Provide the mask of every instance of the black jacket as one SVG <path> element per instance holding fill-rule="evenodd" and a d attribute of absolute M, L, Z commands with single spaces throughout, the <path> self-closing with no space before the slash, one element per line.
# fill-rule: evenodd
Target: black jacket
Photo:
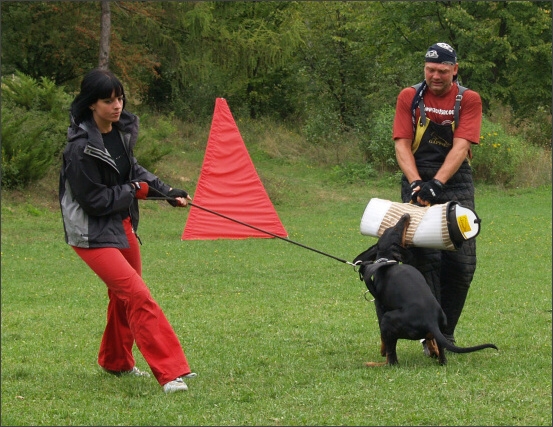
<path fill-rule="evenodd" d="M 124 185 L 118 185 L 119 172 L 114 161 L 104 146 L 101 134 L 93 120 L 77 124 L 72 121 L 67 134 L 67 145 L 64 149 L 59 184 L 59 199 L 63 221 L 66 241 L 70 245 L 85 248 L 110 247 L 128 248 L 129 244 L 122 225 L 122 220 L 130 215 L 135 233 L 138 229 L 139 209 L 134 187 L 130 181 L 145 181 L 147 184 L 166 195 L 171 187 L 138 164 L 132 152 L 138 138 L 139 122 L 138 117 L 124 110 L 120 119 L 114 126 L 119 131 L 131 164 L 130 174 Z"/>

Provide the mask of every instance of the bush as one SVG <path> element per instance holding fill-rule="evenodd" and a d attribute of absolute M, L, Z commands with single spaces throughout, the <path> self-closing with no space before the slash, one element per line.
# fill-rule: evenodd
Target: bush
<path fill-rule="evenodd" d="M 378 169 L 384 171 L 394 171 L 398 169 L 398 166 L 395 154 L 395 148 L 392 136 L 393 118 L 394 120 L 395 110 L 393 106 L 385 106 L 375 113 L 369 121 L 369 127 L 370 131 L 369 138 L 365 140 L 361 143 L 361 148 L 368 162 Z"/>
<path fill-rule="evenodd" d="M 18 72 L 18 74 L 2 78 L 2 107 L 1 111 L 2 127 L 2 160 L 1 169 L 2 173 L 1 184 L 3 188 L 19 188 L 44 177 L 50 166 L 59 160 L 59 155 L 65 144 L 66 138 L 67 121 L 70 98 L 61 88 L 56 87 L 54 83 L 44 78 L 39 82 Z"/>
<path fill-rule="evenodd" d="M 348 163 L 334 166 L 331 171 L 330 177 L 333 181 L 344 184 L 350 184 L 360 182 L 365 182 L 370 181 L 370 179 L 378 176 L 378 174 L 370 164 L 365 164 Z"/>
<path fill-rule="evenodd" d="M 491 122 L 484 118 L 482 122 L 482 127 L 479 145 L 472 146 L 473 158 L 471 163 L 473 168 L 475 180 L 486 183 L 503 185 L 508 186 L 514 182 L 519 161 L 516 154 L 521 152 L 519 148 L 520 141 L 515 137 L 506 134 L 501 125 Z"/>
<path fill-rule="evenodd" d="M 141 121 L 139 136 L 134 153 L 140 165 L 151 171 L 156 162 L 172 152 L 172 146 L 176 145 L 173 139 L 177 138 L 177 128 L 172 122 L 172 116 L 167 117 L 159 116 L 155 117 L 143 112 L 140 116 L 140 123 Z"/>
<path fill-rule="evenodd" d="M 303 128 L 303 132 L 307 141 L 313 144 L 318 144 L 330 141 L 339 141 L 343 130 L 337 113 L 330 108 L 319 108 L 318 110 L 314 110 L 308 117 Z"/>
<path fill-rule="evenodd" d="M 55 144 L 44 137 L 48 132 L 47 119 L 40 113 L 32 114 L 19 108 L 2 110 L 2 146 L 1 150 L 2 158 L 2 176 L 1 183 L 4 188 L 20 188 L 43 177 L 52 163 L 55 155 Z"/>
<path fill-rule="evenodd" d="M 487 117 L 491 122 L 501 124 L 508 134 L 520 137 L 526 145 L 531 145 L 545 149 L 550 151 L 553 132 L 552 123 L 552 116 L 549 108 L 537 105 L 531 117 L 520 119 L 513 111 L 511 107 L 501 104 L 499 100 L 491 100 Z"/>
<path fill-rule="evenodd" d="M 538 105 L 532 119 L 524 119 L 517 124 L 516 134 L 521 136 L 526 142 L 534 146 L 549 149 L 551 148 L 552 136 L 552 115 L 543 107 Z"/>

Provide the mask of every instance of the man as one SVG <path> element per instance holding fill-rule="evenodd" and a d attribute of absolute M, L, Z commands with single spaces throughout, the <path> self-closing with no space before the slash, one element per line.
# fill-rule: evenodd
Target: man
<path fill-rule="evenodd" d="M 474 188 L 469 160 L 472 156 L 471 145 L 479 143 L 482 115 L 481 98 L 477 92 L 460 87 L 457 81 L 458 66 L 456 52 L 451 46 L 445 43 L 437 43 L 428 48 L 425 56 L 424 81 L 419 85 L 403 89 L 398 96 L 393 127 L 393 134 L 397 161 L 403 173 L 401 189 L 401 200 L 425 206 L 456 201 L 463 206 L 474 209 Z M 440 303 L 447 317 L 447 327 L 443 334 L 454 343 L 454 332 L 462 311 L 476 267 L 476 249 L 475 238 L 464 242 L 457 251 L 446 251 L 413 247 L 413 265 L 421 271 L 432 291 Z M 457 120 L 455 105 L 461 95 Z M 428 346 L 423 342 L 425 353 L 430 356 Z"/>

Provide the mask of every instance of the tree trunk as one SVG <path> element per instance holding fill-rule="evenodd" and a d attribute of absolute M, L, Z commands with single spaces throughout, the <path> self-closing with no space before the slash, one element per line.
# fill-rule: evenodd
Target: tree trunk
<path fill-rule="evenodd" d="M 101 26 L 100 39 L 99 62 L 99 68 L 105 70 L 109 69 L 110 36 L 111 26 L 111 15 L 109 1 L 103 0 L 101 3 Z"/>

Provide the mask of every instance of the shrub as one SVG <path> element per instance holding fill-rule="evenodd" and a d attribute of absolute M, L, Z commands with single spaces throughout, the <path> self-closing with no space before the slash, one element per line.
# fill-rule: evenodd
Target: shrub
<path fill-rule="evenodd" d="M 320 108 L 309 115 L 303 128 L 303 132 L 307 141 L 313 144 L 319 144 L 328 141 L 339 141 L 342 133 L 342 128 L 337 113 L 330 108 Z"/>
<path fill-rule="evenodd" d="M 551 113 L 541 106 L 538 106 L 532 118 L 533 119 L 525 119 L 519 122 L 515 133 L 521 136 L 526 142 L 534 146 L 549 149 L 551 148 L 552 136 L 552 118 Z"/>
<path fill-rule="evenodd" d="M 392 137 L 392 130 L 395 111 L 393 106 L 384 106 L 373 115 L 369 121 L 369 127 L 370 131 L 369 138 L 365 140 L 361 143 L 361 148 L 368 162 L 380 170 L 389 171 L 393 171 L 397 170 L 398 166 L 395 154 L 395 148 Z"/>
<path fill-rule="evenodd" d="M 506 131 L 503 124 L 493 123 L 486 118 L 483 118 L 481 135 L 479 145 L 473 147 L 474 158 L 472 164 L 476 181 L 499 185 L 507 187 L 532 187 L 551 184 L 551 147 L 540 143 L 535 140 L 529 141 L 524 138 L 522 133 L 515 134 Z"/>
<path fill-rule="evenodd" d="M 141 123 L 139 136 L 134 153 L 140 165 L 151 171 L 156 162 L 172 152 L 172 147 L 176 145 L 173 139 L 177 138 L 177 128 L 172 122 L 173 116 L 166 117 L 160 116 L 155 117 L 143 112 L 140 116 Z"/>
<path fill-rule="evenodd" d="M 484 118 L 482 122 L 482 127 L 479 145 L 472 146 L 473 158 L 471 163 L 473 168 L 475 180 L 486 183 L 508 186 L 513 185 L 516 181 L 517 171 L 523 151 L 522 142 L 518 137 L 507 134 L 500 124 L 494 123 Z"/>
<path fill-rule="evenodd" d="M 2 187 L 9 188 L 22 187 L 43 177 L 51 165 L 55 163 L 66 142 L 67 114 L 70 102 L 69 96 L 60 88 L 56 87 L 54 83 L 44 78 L 39 82 L 25 75 L 19 73 L 12 76 L 2 78 L 2 108 L 1 112 L 2 126 L 1 134 L 2 138 L 2 176 L 1 181 Z"/>
<path fill-rule="evenodd" d="M 551 144 L 553 131 L 552 124 L 552 117 L 550 108 L 538 105 L 533 113 L 531 117 L 520 119 L 513 111 L 511 107 L 502 104 L 496 100 L 492 100 L 489 107 L 487 117 L 491 122 L 500 123 L 508 134 L 518 136 L 524 141 L 526 145 L 531 145 L 549 150 L 551 149 Z"/>
<path fill-rule="evenodd" d="M 358 182 L 366 182 L 378 175 L 374 168 L 369 164 L 346 163 L 346 164 L 337 165 L 332 168 L 330 176 L 331 180 L 343 184 L 350 184 Z"/>

